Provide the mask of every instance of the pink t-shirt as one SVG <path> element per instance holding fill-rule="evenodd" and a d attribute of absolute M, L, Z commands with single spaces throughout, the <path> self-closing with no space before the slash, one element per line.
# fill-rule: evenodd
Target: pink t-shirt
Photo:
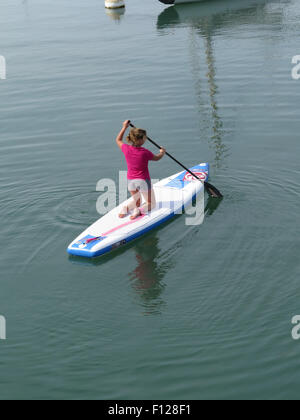
<path fill-rule="evenodd" d="M 151 180 L 150 175 L 148 167 L 148 162 L 153 159 L 154 156 L 152 152 L 142 147 L 136 147 L 126 144 L 122 144 L 122 152 L 124 153 L 127 163 L 128 171 L 127 178 L 130 180 L 136 179 Z"/>

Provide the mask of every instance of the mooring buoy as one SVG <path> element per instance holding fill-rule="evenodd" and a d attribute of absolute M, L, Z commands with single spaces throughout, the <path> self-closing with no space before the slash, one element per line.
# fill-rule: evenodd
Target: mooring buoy
<path fill-rule="evenodd" d="M 105 0 L 105 7 L 108 9 L 115 9 L 124 8 L 125 6 L 125 1 L 123 0 Z"/>

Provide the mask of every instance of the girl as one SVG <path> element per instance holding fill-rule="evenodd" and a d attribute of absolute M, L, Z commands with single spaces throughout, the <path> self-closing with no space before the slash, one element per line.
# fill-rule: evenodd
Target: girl
<path fill-rule="evenodd" d="M 131 220 L 135 219 L 143 214 L 148 212 L 155 208 L 156 204 L 154 191 L 152 187 L 148 166 L 149 161 L 158 161 L 162 159 L 167 151 L 163 148 L 161 149 L 159 154 L 155 155 L 148 150 L 142 147 L 147 140 L 147 134 L 145 130 L 133 128 L 127 138 L 128 144 L 123 143 L 123 138 L 126 131 L 130 124 L 129 119 L 123 123 L 123 127 L 116 140 L 117 144 L 124 154 L 127 162 L 128 170 L 127 179 L 128 177 L 128 188 L 133 199 L 131 203 L 126 207 L 124 207 L 119 215 L 120 218 L 124 218 L 133 210 Z M 141 203 L 141 194 L 145 201 L 145 204 L 140 209 Z"/>

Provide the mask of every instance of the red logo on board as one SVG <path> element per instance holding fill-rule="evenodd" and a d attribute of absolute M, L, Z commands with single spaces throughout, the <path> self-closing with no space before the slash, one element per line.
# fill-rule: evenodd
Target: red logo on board
<path fill-rule="evenodd" d="M 205 181 L 207 179 L 208 173 L 206 172 L 193 172 L 200 180 Z M 187 181 L 192 182 L 190 181 L 194 181 L 198 180 L 189 173 L 187 171 L 184 177 L 183 181 Z"/>

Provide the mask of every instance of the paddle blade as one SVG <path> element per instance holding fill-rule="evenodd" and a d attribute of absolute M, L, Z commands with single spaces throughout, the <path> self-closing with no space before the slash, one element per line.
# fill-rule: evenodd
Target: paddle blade
<path fill-rule="evenodd" d="M 207 182 L 205 182 L 205 188 L 208 194 L 213 198 L 223 198 L 223 196 L 219 190 L 215 187 L 209 183 Z"/>

